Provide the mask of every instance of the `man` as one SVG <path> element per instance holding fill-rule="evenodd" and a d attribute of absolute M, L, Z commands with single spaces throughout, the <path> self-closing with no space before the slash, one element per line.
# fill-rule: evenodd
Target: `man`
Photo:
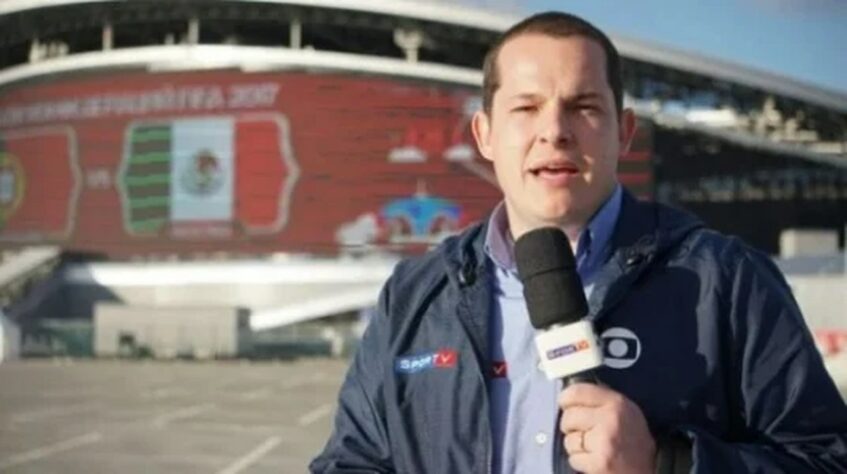
<path fill-rule="evenodd" d="M 769 259 L 738 241 L 707 229 L 693 216 L 656 204 L 638 202 L 616 183 L 617 162 L 627 151 L 635 131 L 633 111 L 623 109 L 619 57 L 607 36 L 583 20 L 560 12 L 532 16 L 508 30 L 485 59 L 482 111 L 475 116 L 473 130 L 481 154 L 492 162 L 505 198 L 486 222 L 471 228 L 422 257 L 400 263 L 381 294 L 379 307 L 341 389 L 335 429 L 323 453 L 312 462 L 311 472 L 489 473 L 540 473 L 765 472 L 770 473 L 847 472 L 847 409 L 826 372 L 789 289 Z M 606 343 L 606 366 L 598 371 L 599 385 L 575 384 L 562 391 L 559 383 L 548 381 L 538 369 L 531 328 L 515 270 L 513 242 L 526 232 L 545 225 L 561 228 L 571 241 L 589 303 L 589 318 Z"/>

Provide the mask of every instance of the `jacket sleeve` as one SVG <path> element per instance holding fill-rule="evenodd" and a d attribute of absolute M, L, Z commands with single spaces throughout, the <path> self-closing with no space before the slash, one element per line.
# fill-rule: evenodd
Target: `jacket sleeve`
<path fill-rule="evenodd" d="M 386 427 L 383 391 L 384 364 L 387 359 L 387 308 L 389 281 L 382 289 L 376 314 L 369 323 L 340 390 L 333 431 L 324 449 L 312 462 L 309 467 L 310 472 L 315 474 L 342 473 L 395 473 L 393 465 Z"/>
<path fill-rule="evenodd" d="M 722 440 L 696 427 L 683 427 L 681 431 L 692 441 L 693 473 L 847 473 L 847 408 L 827 371 L 789 288 L 781 274 L 769 258 L 752 250 L 736 247 L 737 253 L 724 259 L 730 272 L 731 289 L 727 289 L 729 300 L 724 308 L 729 313 L 732 328 L 731 345 L 734 396 L 735 440 Z"/>

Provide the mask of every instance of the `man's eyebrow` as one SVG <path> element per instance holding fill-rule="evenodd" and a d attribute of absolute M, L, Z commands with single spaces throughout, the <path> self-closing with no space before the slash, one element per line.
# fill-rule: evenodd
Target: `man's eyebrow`
<path fill-rule="evenodd" d="M 600 92 L 592 91 L 579 92 L 575 95 L 564 98 L 564 101 L 568 103 L 574 103 L 584 101 L 598 100 L 602 101 L 605 97 Z M 533 101 L 543 99 L 542 94 L 534 93 L 520 93 L 509 97 L 508 101 Z"/>
<path fill-rule="evenodd" d="M 509 97 L 509 100 L 514 101 L 527 101 L 538 100 L 542 98 L 541 94 L 535 93 L 520 93 Z"/>
<path fill-rule="evenodd" d="M 569 102 L 578 102 L 588 100 L 602 100 L 604 96 L 600 93 L 595 91 L 585 91 L 587 92 L 582 92 L 575 95 L 566 99 Z"/>

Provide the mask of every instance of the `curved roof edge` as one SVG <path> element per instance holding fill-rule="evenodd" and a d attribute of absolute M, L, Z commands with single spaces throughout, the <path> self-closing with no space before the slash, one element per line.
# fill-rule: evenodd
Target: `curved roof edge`
<path fill-rule="evenodd" d="M 739 133 L 734 131 L 711 127 L 686 121 L 682 118 L 667 114 L 636 113 L 639 117 L 650 120 L 661 126 L 675 129 L 686 130 L 714 137 L 746 148 L 781 154 L 785 154 L 804 159 L 808 161 L 847 170 L 847 156 L 839 155 L 825 155 L 805 148 L 801 145 L 796 144 L 775 142 L 756 136 Z"/>
<path fill-rule="evenodd" d="M 637 40 L 612 34 L 612 38 L 623 56 L 724 80 L 767 91 L 804 101 L 829 109 L 834 109 L 842 113 L 847 113 L 847 92 L 836 91 L 774 73 L 736 63 L 673 48 L 641 40 Z M 308 7 L 342 9 L 412 18 L 500 32 L 506 29 L 521 18 L 505 13 L 489 13 L 477 7 L 458 6 L 442 3 L 415 2 L 411 0 L 226 0 L 298 5 Z M 0 4 L 0 15 L 9 14 L 37 8 L 45 8 L 76 4 L 130 1 L 126 0 L 3 0 Z"/>
<path fill-rule="evenodd" d="M 613 40 L 622 56 L 646 62 L 654 63 L 728 81 L 798 99 L 827 108 L 834 108 L 841 112 L 847 112 L 847 92 L 840 92 L 775 73 L 697 53 L 673 48 L 646 41 L 612 35 Z"/>
<path fill-rule="evenodd" d="M 162 45 L 80 54 L 38 63 L 19 66 L 0 71 L 0 87 L 37 77 L 89 70 L 114 70 L 124 68 L 145 68 L 152 71 L 169 71 L 238 68 L 245 71 L 256 72 L 292 68 L 330 70 L 365 73 L 451 83 L 477 87 L 482 81 L 482 73 L 476 70 L 429 63 L 410 63 L 400 59 L 361 56 L 356 54 L 275 48 L 223 45 Z"/>
<path fill-rule="evenodd" d="M 506 29 L 518 19 L 502 13 L 489 13 L 479 8 L 441 3 L 406 0 L 226 0 L 232 2 L 248 1 L 255 3 L 265 3 L 288 4 L 308 7 L 342 9 L 414 18 L 496 31 Z M 14 13 L 30 9 L 45 8 L 76 4 L 112 2 L 128 2 L 133 0 L 3 0 L 0 4 L 0 15 Z"/>

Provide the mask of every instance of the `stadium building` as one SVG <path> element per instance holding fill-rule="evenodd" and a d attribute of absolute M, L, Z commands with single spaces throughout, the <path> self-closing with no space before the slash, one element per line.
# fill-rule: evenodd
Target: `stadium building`
<path fill-rule="evenodd" d="M 0 245 L 9 252 L 3 282 L 9 320 L 22 326 L 24 353 L 98 352 L 101 335 L 104 354 L 157 349 L 164 354 L 231 355 L 314 338 L 342 351 L 360 311 L 374 304 L 378 289 L 399 256 L 420 251 L 486 215 L 500 195 L 490 165 L 477 154 L 467 125 L 480 104 L 481 64 L 489 46 L 517 17 L 444 3 L 376 0 L 138 1 L 7 0 L 0 3 Z M 689 208 L 719 230 L 740 236 L 769 253 L 778 253 L 781 233 L 787 229 L 824 229 L 834 251 L 843 244 L 847 207 L 847 95 L 737 65 L 624 38 L 613 38 L 622 54 L 626 103 L 638 113 L 640 128 L 634 148 L 621 164 L 621 182 L 639 196 Z M 216 314 L 222 330 L 193 338 L 139 322 L 137 316 L 113 317 L 114 312 L 134 309 L 154 320 L 181 321 L 180 334 L 197 332 L 198 313 Z M 329 324 L 302 323 L 336 314 Z M 53 251 L 32 253 L 31 246 L 49 246 Z"/>

